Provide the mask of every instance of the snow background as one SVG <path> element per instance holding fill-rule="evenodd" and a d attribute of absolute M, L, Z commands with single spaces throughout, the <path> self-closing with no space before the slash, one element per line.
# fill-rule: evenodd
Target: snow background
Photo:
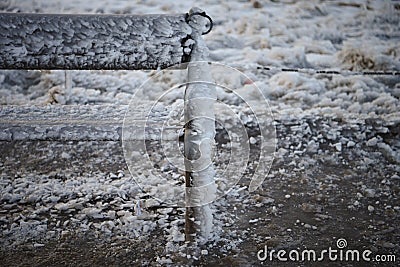
<path fill-rule="evenodd" d="M 204 37 L 210 50 L 210 60 L 223 63 L 236 68 L 248 75 L 268 98 L 274 116 L 281 121 L 301 121 L 300 126 L 290 129 L 290 136 L 281 136 L 275 163 L 285 162 L 296 169 L 311 167 L 318 162 L 311 157 L 302 156 L 301 151 L 311 151 L 335 163 L 344 160 L 336 154 L 352 147 L 366 167 L 360 170 L 366 172 L 378 162 L 380 157 L 387 158 L 390 163 L 378 166 L 385 174 L 378 182 L 387 186 L 380 191 L 367 185 L 357 187 L 363 197 L 372 198 L 371 203 L 354 198 L 348 206 L 351 211 L 362 209 L 372 212 L 376 209 L 375 198 L 384 195 L 392 200 L 381 209 L 394 213 L 392 224 L 399 223 L 399 207 L 398 192 L 391 186 L 396 186 L 399 178 L 400 144 L 395 132 L 400 120 L 400 78 L 395 76 L 310 75 L 301 73 L 271 72 L 257 67 L 277 67 L 346 70 L 373 70 L 380 71 L 400 69 L 400 9 L 398 1 L 171 1 L 52 1 L 38 0 L 34 1 L 11 0 L 0 2 L 0 10 L 10 12 L 142 14 L 155 13 L 185 13 L 193 6 L 201 7 L 214 19 L 214 29 Z M 72 144 L 55 144 L 59 149 L 42 152 L 43 160 L 57 158 L 70 161 L 71 169 L 50 160 L 46 170 L 30 170 L 28 156 L 23 157 L 24 162 L 12 163 L 19 156 L 9 155 L 3 156 L 1 182 L 1 237 L 3 245 L 17 247 L 26 244 L 35 247 L 45 246 L 47 240 L 67 237 L 75 232 L 95 231 L 97 235 L 108 235 L 112 241 L 129 239 L 146 240 L 146 235 L 157 229 L 164 229 L 166 254 L 157 261 L 167 263 L 171 261 L 174 252 L 179 251 L 185 258 L 186 252 L 182 252 L 183 228 L 182 210 L 175 213 L 167 208 L 155 213 L 139 210 L 137 204 L 152 207 L 151 200 L 141 202 L 142 195 L 123 164 L 119 143 L 106 144 L 113 153 L 106 155 L 103 164 L 114 168 L 87 171 L 77 155 L 86 149 Z M 84 104 L 109 104 L 128 105 L 136 89 L 155 72 L 143 71 L 71 71 L 72 85 L 70 93 L 65 90 L 65 71 L 0 71 L 0 105 Z M 223 207 L 216 215 L 216 242 L 228 240 L 222 247 L 227 255 L 235 254 L 240 243 L 247 238 L 247 234 L 224 231 L 223 227 L 240 219 L 230 217 L 230 201 L 244 201 L 244 211 L 254 197 L 249 195 L 244 187 L 237 186 L 229 197 L 216 204 Z M 356 133 L 346 136 L 338 125 L 329 121 L 319 131 L 329 142 L 330 149 L 323 150 L 321 137 L 311 140 L 306 139 L 307 125 L 301 120 L 307 116 L 322 117 L 332 116 L 348 123 Z M 374 131 L 395 135 L 388 144 L 383 137 L 369 135 L 362 121 L 366 119 L 376 119 L 384 125 Z M 284 208 L 276 203 L 281 200 L 263 196 L 259 202 L 267 211 L 268 216 L 274 216 Z M 253 92 L 246 87 L 249 82 L 234 76 L 223 82 L 251 96 Z M 270 173 L 269 177 L 291 177 L 296 181 L 296 175 L 282 167 Z M 395 239 L 385 244 L 399 252 L 396 233 Z M 250 220 L 252 224 L 262 221 L 261 217 Z M 288 145 L 293 138 L 297 146 Z M 284 197 L 289 199 L 292 193 L 288 192 Z M 41 149 L 28 143 L 36 151 Z M 160 81 L 160 87 L 165 86 L 165 81 Z M 149 92 L 148 99 L 152 100 L 153 95 Z"/>

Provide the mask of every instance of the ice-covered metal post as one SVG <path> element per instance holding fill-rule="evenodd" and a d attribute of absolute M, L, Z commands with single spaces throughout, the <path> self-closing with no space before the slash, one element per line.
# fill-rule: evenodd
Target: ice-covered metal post
<path fill-rule="evenodd" d="M 214 180 L 214 169 L 212 161 L 214 146 L 215 126 L 214 103 L 216 99 L 216 92 L 215 87 L 211 83 L 212 80 L 209 63 L 205 61 L 208 56 L 208 50 L 201 36 L 205 28 L 207 23 L 211 23 L 210 19 L 201 9 L 193 8 L 189 13 L 189 18 L 188 23 L 194 30 L 191 36 L 195 42 L 193 45 L 189 64 L 188 65 L 188 84 L 186 88 L 184 100 L 185 126 L 184 144 L 186 177 L 186 219 L 185 230 L 186 240 L 201 243 L 205 243 L 211 234 L 213 223 L 213 216 L 210 204 L 215 199 L 216 188 Z"/>

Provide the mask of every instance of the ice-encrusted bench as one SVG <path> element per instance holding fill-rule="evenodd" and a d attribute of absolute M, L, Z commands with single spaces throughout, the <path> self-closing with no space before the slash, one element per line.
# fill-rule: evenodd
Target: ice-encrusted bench
<path fill-rule="evenodd" d="M 205 194 L 211 189 L 215 190 L 213 177 L 207 174 L 213 172 L 212 165 L 197 173 L 196 178 L 192 177 L 197 162 L 211 161 L 212 153 L 206 153 L 198 161 L 195 154 L 204 139 L 203 146 L 208 146 L 207 151 L 211 151 L 215 134 L 215 121 L 201 117 L 214 118 L 213 101 L 215 97 L 215 88 L 209 84 L 198 84 L 211 80 L 206 57 L 207 49 L 201 37 L 212 29 L 212 19 L 198 8 L 192 8 L 187 14 L 167 15 L 71 15 L 0 13 L 0 69 L 13 69 L 32 70 L 36 69 L 89 70 L 152 70 L 161 69 L 187 62 L 189 84 L 185 88 L 185 121 L 186 217 L 186 240 L 207 241 L 212 226 L 212 214 L 208 204 L 194 207 L 191 203 L 205 202 Z M 70 106 L 44 107 L 29 107 L 5 106 L 0 109 L 0 141 L 27 140 L 63 140 L 96 139 L 100 136 L 107 140 L 117 140 L 121 138 L 120 115 L 125 112 L 118 107 L 111 108 Z"/>
<path fill-rule="evenodd" d="M 76 70 L 151 70 L 162 69 L 190 61 L 193 46 L 196 42 L 194 36 L 208 33 L 212 27 L 211 18 L 198 8 L 194 8 L 186 14 L 164 15 L 91 15 L 0 13 L 0 69 L 39 70 L 47 69 Z M 0 111 L 1 130 L 0 139 L 4 141 L 21 140 L 34 140 L 45 139 L 56 140 L 97 139 L 101 136 L 107 140 L 121 139 L 121 123 L 126 106 L 103 107 L 95 106 L 88 107 L 64 106 L 36 106 L 32 107 L 4 106 Z M 196 21 L 200 16 L 209 20 L 209 27 L 200 32 Z M 93 125 L 89 122 L 99 122 L 100 120 L 102 125 Z M 82 129 L 86 131 L 87 135 L 79 134 Z M 115 114 L 113 121 L 107 120 Z M 106 131 L 100 134 L 102 130 Z"/>

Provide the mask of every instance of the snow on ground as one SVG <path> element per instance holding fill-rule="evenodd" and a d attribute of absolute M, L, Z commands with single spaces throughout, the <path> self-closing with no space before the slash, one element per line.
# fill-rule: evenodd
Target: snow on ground
<path fill-rule="evenodd" d="M 366 70 L 400 70 L 400 4 L 396 1 L 285 1 L 140 1 L 106 0 L 91 2 L 78 1 L 10 0 L 0 2 L 0 10 L 11 12 L 142 14 L 153 13 L 185 13 L 193 6 L 199 6 L 213 18 L 215 26 L 211 33 L 204 36 L 210 51 L 210 60 L 226 64 L 242 71 L 258 86 L 268 100 L 276 121 L 278 142 L 274 163 L 263 188 L 252 194 L 247 192 L 248 181 L 246 177 L 233 189 L 231 194 L 215 203 L 215 236 L 212 243 L 202 251 L 203 262 L 247 264 L 257 264 L 256 252 L 266 244 L 276 247 L 328 246 L 333 239 L 345 234 L 353 244 L 399 254 L 399 173 L 400 153 L 399 134 L 400 76 L 320 75 L 267 71 L 262 67 L 305 68 L 361 71 Z M 86 144 L 82 142 L 35 142 L 20 143 L 2 143 L 0 211 L 1 244 L 15 248 L 38 249 L 44 253 L 47 242 L 90 233 L 116 244 L 128 240 L 139 242 L 129 249 L 143 255 L 150 252 L 149 264 L 183 261 L 186 256 L 182 235 L 184 210 L 159 207 L 136 186 L 125 165 L 120 144 L 116 142 Z M 66 75 L 64 71 L 0 71 L 0 105 L 85 104 L 114 104 L 127 105 L 140 84 L 155 73 L 147 71 L 71 71 L 72 87 L 69 92 L 65 87 Z M 223 82 L 252 97 L 248 81 L 232 76 Z M 174 85 L 173 74 L 169 79 L 158 81 L 159 91 Z M 221 143 L 218 165 L 222 166 L 229 153 Z M 234 107 L 236 99 L 223 91 L 220 96 Z M 167 167 L 164 172 L 182 181 L 184 176 Z M 155 234 L 161 237 L 162 245 L 156 246 L 150 237 Z M 156 94 L 148 92 L 147 98 L 153 101 Z M 255 133 L 254 146 L 259 139 Z M 131 255 L 133 263 L 139 258 Z M 167 101 L 175 101 L 177 94 Z M 9 260 L 5 251 L 1 256 Z M 226 260 L 217 261 L 215 255 Z M 121 248 L 111 251 L 120 253 Z"/>

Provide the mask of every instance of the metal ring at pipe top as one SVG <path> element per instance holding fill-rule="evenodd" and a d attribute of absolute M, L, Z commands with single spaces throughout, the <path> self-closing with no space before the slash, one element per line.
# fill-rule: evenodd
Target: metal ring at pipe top
<path fill-rule="evenodd" d="M 212 29 L 213 27 L 213 22 L 210 16 L 207 15 L 206 12 L 202 11 L 204 12 L 194 12 L 190 14 L 187 14 L 186 21 L 187 22 L 189 22 L 193 16 L 197 16 L 196 15 L 204 17 L 208 19 L 209 21 L 209 27 L 207 31 L 203 32 L 202 31 L 202 35 L 208 34 Z"/>

